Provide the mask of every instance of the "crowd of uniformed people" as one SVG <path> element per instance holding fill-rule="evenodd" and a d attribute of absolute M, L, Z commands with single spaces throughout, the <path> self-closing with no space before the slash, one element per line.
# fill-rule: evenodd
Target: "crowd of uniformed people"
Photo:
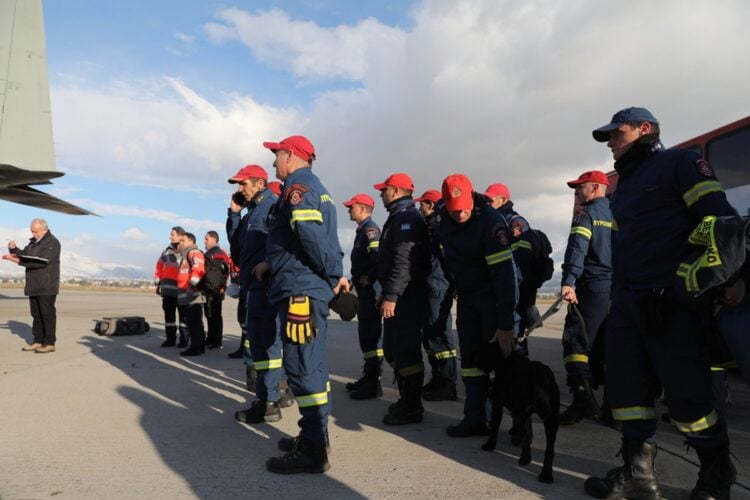
<path fill-rule="evenodd" d="M 327 420 L 331 409 L 326 342 L 329 305 L 356 293 L 359 344 L 363 361 L 362 376 L 345 387 L 354 401 L 382 397 L 383 359 L 392 367 L 400 398 L 384 410 L 383 423 L 391 427 L 422 422 L 424 401 L 456 401 L 459 374 L 466 393 L 462 419 L 445 430 L 450 437 L 487 436 L 487 401 L 491 379 L 480 361 L 488 350 L 529 355 L 524 333 L 538 325 L 537 290 L 544 281 L 545 237 L 514 209 L 509 187 L 499 182 L 479 191 L 468 176 L 458 172 L 443 179 L 440 189 L 427 189 L 418 197 L 410 175 L 395 172 L 373 186 L 388 214 L 382 229 L 372 218 L 376 200 L 366 192 L 354 193 L 344 204 L 357 230 L 351 254 L 351 282 L 343 274 L 343 254 L 337 235 L 336 204 L 312 167 L 316 156 L 313 144 L 302 135 L 262 144 L 273 153 L 277 184 L 274 188 L 264 167 L 250 163 L 228 180 L 239 187 L 230 204 L 227 221 L 234 284 L 239 286 L 238 320 L 244 325 L 241 349 L 229 356 L 243 356 L 248 367 L 248 383 L 256 397 L 249 408 L 236 412 L 235 418 L 246 424 L 279 421 L 282 407 L 298 403 L 300 435 L 278 442 L 283 455 L 267 460 L 268 470 L 279 473 L 324 472 L 329 468 Z M 594 139 L 611 148 L 619 181 L 613 193 L 612 179 L 601 171 L 589 171 L 567 184 L 575 190 L 575 209 L 562 268 L 561 297 L 569 303 L 561 349 L 573 402 L 560 416 L 560 424 L 571 425 L 585 418 L 599 418 L 622 430 L 622 466 L 585 481 L 586 493 L 601 498 L 662 498 L 654 468 L 656 419 L 654 401 L 664 392 L 671 421 L 697 452 L 701 466 L 692 499 L 727 498 L 736 474 L 730 459 L 726 419 L 714 409 L 722 395 L 715 382 L 705 341 L 713 307 L 686 302 L 674 292 L 675 275 L 686 252 L 688 236 L 705 216 L 736 216 L 709 164 L 694 152 L 661 146 L 658 120 L 645 108 L 627 108 L 614 115 L 608 124 L 593 131 Z M 184 242 L 161 256 L 160 265 L 178 270 L 161 281 L 168 346 L 177 341 L 176 308 L 182 304 L 191 342 L 187 355 L 203 350 L 199 285 L 202 262 L 185 235 L 173 228 L 172 243 Z M 743 278 L 725 283 L 715 291 L 716 301 L 734 306 L 745 294 Z M 593 393 L 598 386 L 606 386 L 601 408 Z M 454 301 L 457 334 L 451 331 Z"/>

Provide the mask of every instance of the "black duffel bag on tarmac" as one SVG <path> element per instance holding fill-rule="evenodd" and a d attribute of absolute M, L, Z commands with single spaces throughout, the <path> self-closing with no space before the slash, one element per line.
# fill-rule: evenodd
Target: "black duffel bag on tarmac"
<path fill-rule="evenodd" d="M 149 331 L 150 326 L 143 316 L 129 316 L 127 317 L 106 317 L 100 320 L 95 320 L 94 332 L 100 335 L 112 336 L 141 335 Z"/>

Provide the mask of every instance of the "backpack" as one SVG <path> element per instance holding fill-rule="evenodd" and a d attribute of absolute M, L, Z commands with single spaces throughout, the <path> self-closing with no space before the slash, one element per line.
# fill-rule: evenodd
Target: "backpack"
<path fill-rule="evenodd" d="M 128 317 L 106 317 L 100 320 L 95 320 L 94 332 L 100 335 L 114 336 L 137 335 L 144 334 L 150 330 L 150 325 L 146 322 L 144 317 L 138 316 L 132 316 Z"/>
<path fill-rule="evenodd" d="M 222 295 L 226 289 L 227 275 L 225 272 L 225 263 L 221 260 L 208 257 L 205 260 L 205 273 L 199 285 L 202 291 L 208 295 L 218 297 Z"/>
<path fill-rule="evenodd" d="M 552 278 L 554 270 L 554 262 L 551 256 L 553 250 L 550 241 L 545 233 L 539 229 L 529 228 L 528 233 L 529 240 L 532 246 L 532 275 L 530 281 L 534 288 L 538 289 L 547 281 Z"/>

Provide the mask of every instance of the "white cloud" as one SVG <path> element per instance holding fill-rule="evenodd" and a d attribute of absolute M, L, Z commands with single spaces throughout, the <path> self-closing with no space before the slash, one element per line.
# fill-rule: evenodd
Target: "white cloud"
<path fill-rule="evenodd" d="M 187 44 L 191 44 L 195 42 L 195 37 L 181 32 L 175 32 L 174 34 L 173 32 L 173 37 L 179 41 Z"/>
<path fill-rule="evenodd" d="M 132 227 L 127 229 L 121 233 L 121 237 L 122 237 L 128 240 L 137 241 L 135 242 L 145 241 L 150 237 L 137 227 Z"/>
<path fill-rule="evenodd" d="M 679 1 L 610 3 L 591 0 L 424 1 L 413 10 L 413 26 L 407 31 L 367 19 L 351 25 L 324 27 L 308 20 L 294 20 L 281 10 L 252 13 L 227 8 L 204 28 L 215 43 L 239 42 L 247 46 L 258 61 L 286 72 L 301 84 L 337 80 L 357 86 L 320 93 L 304 109 L 284 108 L 233 92 L 213 103 L 176 76 L 90 88 L 78 81 L 52 91 L 59 168 L 94 177 L 104 175 L 131 182 L 185 189 L 212 183 L 255 158 L 269 167 L 271 159 L 260 142 L 302 132 L 314 141 L 319 159 L 315 168 L 339 204 L 339 226 L 347 229 L 346 216 L 339 203 L 356 192 L 372 192 L 371 186 L 393 171 L 410 172 L 419 191 L 438 187 L 443 177 L 458 170 L 470 176 L 478 190 L 497 180 L 509 184 L 520 212 L 548 233 L 555 244 L 564 244 L 573 197 L 565 182 L 587 169 L 611 169 L 610 153 L 591 139 L 590 130 L 607 122 L 615 110 L 632 105 L 648 106 L 661 121 L 664 140 L 670 145 L 748 114 L 739 104 L 750 82 L 750 47 L 745 36 L 750 4 L 742 0 L 697 3 Z M 166 221 L 178 216 L 138 208 L 86 203 L 96 213 L 124 213 Z M 185 226 L 216 227 L 216 221 L 191 221 Z M 386 217 L 380 206 L 374 215 L 381 223 Z"/>
<path fill-rule="evenodd" d="M 102 216 L 117 216 L 136 217 L 161 221 L 176 225 L 197 229 L 211 229 L 224 226 L 225 222 L 216 220 L 204 219 L 197 219 L 180 216 L 173 212 L 155 209 L 144 208 L 131 205 L 121 205 L 98 202 L 93 200 L 84 200 L 74 200 L 74 201 L 86 206 L 96 213 Z M 131 231 L 136 228 L 132 228 L 127 231 Z"/>

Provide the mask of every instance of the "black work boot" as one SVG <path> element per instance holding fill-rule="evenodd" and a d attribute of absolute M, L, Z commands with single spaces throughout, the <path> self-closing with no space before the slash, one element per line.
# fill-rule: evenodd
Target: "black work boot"
<path fill-rule="evenodd" d="M 430 390 L 425 391 L 423 387 L 422 398 L 426 401 L 457 401 L 457 394 L 456 385 L 453 381 L 440 377 L 434 377 L 431 382 Z M 429 385 L 428 383 L 425 387 Z"/>
<path fill-rule="evenodd" d="M 728 445 L 724 445 L 717 448 L 696 448 L 701 464 L 696 485 L 691 493 L 691 500 L 728 500 L 730 497 L 730 490 L 731 486 L 736 480 L 737 472 L 729 457 L 729 449 Z"/>
<path fill-rule="evenodd" d="M 284 437 L 280 438 L 277 444 L 278 448 L 282 451 L 287 453 L 292 451 L 296 443 L 299 439 L 299 435 L 294 437 Z M 331 455 L 330 441 L 326 436 L 326 449 L 329 456 Z"/>
<path fill-rule="evenodd" d="M 584 380 L 580 383 L 575 385 L 570 389 L 574 397 L 572 404 L 559 416 L 559 425 L 572 425 L 579 422 L 583 419 L 597 417 L 600 411 L 589 380 Z"/>
<path fill-rule="evenodd" d="M 188 339 L 187 335 L 182 332 L 180 332 L 179 342 L 177 343 L 177 347 L 180 348 L 184 348 L 188 346 Z"/>
<path fill-rule="evenodd" d="M 470 422 L 463 418 L 457 425 L 449 425 L 446 429 L 446 434 L 451 437 L 457 437 L 488 436 L 490 432 L 486 422 Z"/>
<path fill-rule="evenodd" d="M 319 443 L 313 442 L 302 436 L 293 439 L 293 449 L 281 457 L 274 457 L 267 460 L 266 465 L 268 470 L 275 473 L 285 474 L 304 473 L 302 472 L 315 473 L 322 473 L 326 471 L 330 468 L 326 443 Z"/>
<path fill-rule="evenodd" d="M 382 396 L 381 376 L 379 370 L 366 370 L 359 386 L 351 390 L 350 395 L 351 399 L 358 400 L 374 399 Z"/>
<path fill-rule="evenodd" d="M 389 411 L 383 418 L 383 422 L 387 425 L 395 426 L 421 422 L 423 418 L 424 408 L 421 401 L 421 394 L 423 378 L 423 372 L 401 378 L 400 388 L 401 390 L 401 397 L 399 401 L 389 407 Z"/>
<path fill-rule="evenodd" d="M 623 438 L 622 451 L 624 466 L 610 470 L 604 478 L 589 477 L 584 484 L 584 489 L 589 495 L 597 498 L 622 499 L 658 500 L 662 498 L 656 477 L 654 462 L 657 450 L 657 443 L 649 443 L 642 441 Z"/>
<path fill-rule="evenodd" d="M 172 347 L 176 345 L 176 340 L 175 336 L 169 337 L 171 336 L 167 336 L 166 340 L 161 344 L 161 347 Z"/>
<path fill-rule="evenodd" d="M 228 354 L 227 356 L 232 359 L 240 359 L 243 357 L 244 351 L 245 333 L 241 334 L 240 343 L 238 349 Z"/>
<path fill-rule="evenodd" d="M 246 386 L 247 390 L 254 393 L 256 390 L 257 376 L 257 372 L 254 365 L 246 366 Z"/>
<path fill-rule="evenodd" d="M 255 400 L 248 409 L 235 412 L 235 419 L 240 422 L 249 424 L 267 422 L 276 422 L 282 419 L 281 411 L 278 402 Z"/>
<path fill-rule="evenodd" d="M 176 345 L 176 334 L 177 330 L 176 326 L 165 326 L 165 331 L 166 339 L 161 345 L 161 347 L 172 347 Z"/>

